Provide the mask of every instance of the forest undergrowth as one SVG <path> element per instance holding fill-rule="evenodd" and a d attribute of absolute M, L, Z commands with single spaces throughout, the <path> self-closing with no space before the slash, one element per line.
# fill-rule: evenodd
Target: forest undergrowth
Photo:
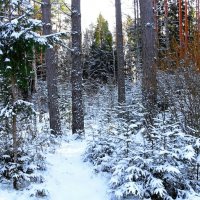
<path fill-rule="evenodd" d="M 151 126 L 146 121 L 145 116 L 148 112 L 142 105 L 142 100 L 140 83 L 136 83 L 127 94 L 129 106 L 118 106 L 115 104 L 108 104 L 106 109 L 103 98 L 96 110 L 93 108 L 94 116 L 90 133 L 90 137 L 84 160 L 91 162 L 94 166 L 95 173 L 104 173 L 109 174 L 110 179 L 109 183 L 110 187 L 110 192 L 114 199 L 131 199 L 135 198 L 142 199 L 153 199 L 157 200 L 165 199 L 169 200 L 176 199 L 200 199 L 199 169 L 200 157 L 200 139 L 194 134 L 189 134 L 184 127 L 183 122 L 183 113 L 177 110 L 178 118 L 174 115 L 175 104 L 171 105 L 164 109 L 161 107 L 154 118 L 154 122 Z M 160 95 L 163 99 L 163 89 Z M 162 75 L 160 80 L 164 81 Z M 101 115 L 96 114 L 101 112 Z M 164 90 L 166 92 L 170 90 Z"/>
<path fill-rule="evenodd" d="M 85 131 L 85 136 L 88 141 L 88 145 L 84 156 L 84 161 L 88 161 L 93 164 L 95 173 L 106 173 L 109 178 L 110 193 L 112 194 L 113 199 L 178 199 L 198 199 L 200 190 L 199 178 L 200 170 L 200 141 L 197 130 L 194 129 L 195 122 L 193 127 L 189 127 L 184 121 L 186 121 L 188 113 L 178 109 L 184 102 L 185 90 L 180 93 L 180 87 L 177 92 L 178 98 L 183 100 L 180 103 L 175 97 L 171 98 L 169 94 L 172 88 L 164 89 L 160 83 L 160 99 L 167 98 L 170 105 L 165 109 L 161 106 L 154 119 L 154 123 L 150 126 L 146 121 L 145 116 L 148 112 L 142 105 L 141 87 L 139 82 L 133 83 L 127 80 L 127 105 L 121 106 L 117 106 L 117 100 L 116 85 L 97 85 L 93 86 L 85 84 L 84 89 Z M 50 136 L 47 113 L 46 90 L 43 83 L 38 93 L 40 100 L 39 107 L 34 108 L 32 103 L 27 104 L 21 101 L 20 104 L 26 104 L 23 108 L 27 108 L 28 115 L 23 117 L 26 112 L 21 113 L 18 106 L 18 130 L 27 130 L 19 132 L 20 136 L 18 142 L 20 142 L 20 147 L 17 152 L 17 165 L 14 161 L 14 156 L 12 152 L 12 141 L 10 137 L 9 131 L 6 127 L 12 112 L 11 108 L 2 109 L 1 113 L 1 117 L 4 123 L 0 131 L 2 140 L 1 147 L 0 174 L 1 184 L 7 185 L 12 184 L 16 190 L 23 189 L 33 183 L 41 183 L 45 181 L 39 171 L 46 170 L 46 166 L 45 155 L 48 150 L 53 151 L 57 147 L 54 145 L 59 143 L 60 139 Z M 71 126 L 71 108 L 69 88 L 63 85 L 60 89 L 60 106 L 61 110 L 63 133 L 70 132 Z M 38 190 L 32 195 L 45 197 L 46 193 Z M 38 101 L 36 96 L 33 102 Z"/>

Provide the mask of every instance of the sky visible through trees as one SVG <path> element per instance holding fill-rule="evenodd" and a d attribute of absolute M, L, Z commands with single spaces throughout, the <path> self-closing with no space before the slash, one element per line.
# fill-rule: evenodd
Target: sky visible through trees
<path fill-rule="evenodd" d="M 115 10 L 114 6 L 115 4 L 114 0 L 82 0 L 81 4 L 82 18 L 82 22 L 83 30 L 88 27 L 91 23 L 95 24 L 98 16 L 101 13 L 109 23 L 109 27 L 112 32 L 114 31 L 115 27 Z M 131 9 L 133 5 L 132 4 L 132 0 L 122 0 L 123 20 L 126 18 L 126 15 L 132 15 L 132 13 L 133 13 Z"/>

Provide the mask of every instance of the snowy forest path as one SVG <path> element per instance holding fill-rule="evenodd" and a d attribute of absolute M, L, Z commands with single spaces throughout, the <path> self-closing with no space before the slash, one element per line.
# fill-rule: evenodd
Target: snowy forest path
<path fill-rule="evenodd" d="M 102 176 L 94 174 L 91 167 L 88 163 L 84 163 L 82 159 L 82 155 L 84 152 L 86 145 L 86 141 L 71 141 L 69 142 L 63 142 L 60 147 L 56 150 L 55 154 L 50 154 L 47 158 L 47 162 L 49 163 L 48 168 L 49 168 L 46 175 L 45 187 L 49 193 L 49 199 L 54 200 L 58 199 L 59 200 L 67 200 L 65 199 L 74 200 L 109 200 L 106 192 L 107 188 L 107 184 L 105 179 Z"/>
<path fill-rule="evenodd" d="M 12 188 L 8 188 L 0 187 L 0 200 L 37 200 L 41 198 L 31 196 L 30 195 L 43 190 L 47 193 L 47 197 L 43 198 L 46 200 L 108 200 L 109 198 L 107 192 L 108 188 L 108 184 L 107 179 L 99 174 L 95 174 L 92 169 L 92 167 L 89 163 L 83 162 L 82 155 L 84 153 L 86 146 L 86 141 L 74 140 L 67 141 L 63 140 L 59 146 L 55 146 L 56 149 L 54 153 L 48 153 L 45 155 L 47 164 L 47 170 L 40 173 L 44 179 L 44 182 L 40 184 L 31 184 L 29 188 L 21 191 L 13 190 Z"/>

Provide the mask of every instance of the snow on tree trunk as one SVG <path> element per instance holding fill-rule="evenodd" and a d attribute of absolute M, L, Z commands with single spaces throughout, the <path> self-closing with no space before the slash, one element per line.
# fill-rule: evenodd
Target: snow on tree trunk
<path fill-rule="evenodd" d="M 57 76 L 56 65 L 55 54 L 54 49 L 50 47 L 46 49 L 45 55 L 46 69 L 47 81 L 48 97 L 49 115 L 50 121 L 50 125 L 51 133 L 57 135 L 61 134 L 61 129 L 60 116 L 58 103 L 58 99 L 57 80 Z M 42 3 L 42 20 L 44 24 L 43 25 L 43 33 L 44 35 L 48 35 L 52 33 L 51 18 L 51 5 L 50 0 L 43 0 Z"/>
<path fill-rule="evenodd" d="M 154 22 L 154 18 L 152 0 L 140 0 L 140 7 L 142 31 L 142 81 L 143 99 L 143 103 L 148 113 L 148 120 L 152 121 L 153 115 L 155 110 L 155 106 L 157 97 L 157 90 L 156 69 L 156 36 Z"/>
<path fill-rule="evenodd" d="M 81 53 L 82 55 L 81 48 L 82 50 L 81 44 L 82 40 L 81 31 L 81 21 L 80 4 L 80 0 L 72 0 L 71 3 L 72 8 L 71 6 L 72 13 L 71 11 L 72 35 L 72 69 L 71 74 L 72 94 L 72 134 L 84 132 L 84 118 L 83 108 L 82 87 L 82 66 Z"/>
<path fill-rule="evenodd" d="M 121 103 L 125 103 L 125 83 L 124 66 L 124 60 L 123 43 L 123 39 L 122 26 L 122 22 L 121 5 L 121 0 L 115 0 L 116 19 L 116 32 L 117 52 L 117 56 L 118 74 L 118 101 L 121 105 Z"/>

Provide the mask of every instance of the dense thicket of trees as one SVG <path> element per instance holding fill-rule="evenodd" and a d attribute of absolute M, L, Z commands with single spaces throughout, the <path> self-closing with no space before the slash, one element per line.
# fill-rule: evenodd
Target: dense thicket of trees
<path fill-rule="evenodd" d="M 20 165 L 19 157 L 28 153 L 23 151 L 23 146 L 26 140 L 19 132 L 25 130 L 26 130 L 28 123 L 32 123 L 31 119 L 34 113 L 33 105 L 27 101 L 31 94 L 31 89 L 30 81 L 32 76 L 35 76 L 32 72 L 32 61 L 34 57 L 34 53 L 33 48 L 45 47 L 47 43 L 46 39 L 37 34 L 36 30 L 41 30 L 41 21 L 32 18 L 33 8 L 26 5 L 28 5 L 26 1 L 16 2 L 1 1 L 0 8 L 1 8 L 0 41 L 0 74 L 1 96 L 0 104 L 1 106 L 0 120 L 1 148 L 0 154 L 1 154 L 0 162 L 7 166 L 1 172 L 2 176 L 12 181 L 14 189 L 18 189 L 16 174 L 18 170 L 21 175 L 19 181 L 24 178 L 26 173 L 19 167 Z M 3 156 L 4 154 L 8 154 L 9 158 L 5 163 Z M 31 133 L 27 129 L 27 132 Z M 16 166 L 18 162 L 19 166 Z M 23 162 L 21 162 L 22 166 Z"/>
<path fill-rule="evenodd" d="M 116 69 L 115 66 L 113 54 L 114 49 L 113 48 L 113 40 L 111 32 L 110 32 L 108 27 L 108 23 L 102 15 L 100 14 L 98 18 L 97 19 L 97 23 L 95 27 L 94 28 L 93 33 L 90 40 L 91 40 L 91 46 L 90 44 L 88 51 L 86 59 L 85 57 L 83 77 L 87 79 L 91 79 L 106 83 L 108 83 L 110 79 L 114 77 Z"/>

